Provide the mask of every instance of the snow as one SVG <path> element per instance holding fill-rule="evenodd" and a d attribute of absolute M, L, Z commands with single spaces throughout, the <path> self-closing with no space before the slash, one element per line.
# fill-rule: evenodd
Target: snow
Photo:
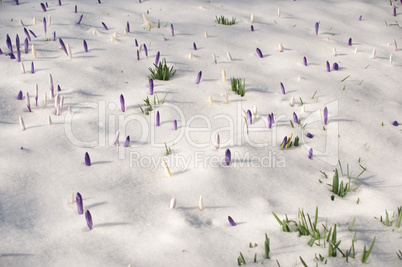
<path fill-rule="evenodd" d="M 47 12 L 42 12 L 40 1 L 0 2 L 0 47 L 4 53 L 0 58 L 0 138 L 1 142 L 0 167 L 0 266 L 168 266 L 236 266 L 240 251 L 251 265 L 256 252 L 258 265 L 302 266 L 300 255 L 309 267 L 316 264 L 315 255 L 322 254 L 328 261 L 327 266 L 361 265 L 363 247 L 377 237 L 366 266 L 400 266 L 401 262 L 395 253 L 402 249 L 401 230 L 392 216 L 402 204 L 401 183 L 402 142 L 400 126 L 392 126 L 394 120 L 401 122 L 402 98 L 400 91 L 402 60 L 400 49 L 395 50 L 394 41 L 402 45 L 399 22 L 401 4 L 393 0 L 398 15 L 393 17 L 393 8 L 388 1 L 303 0 L 293 1 L 186 0 L 166 1 L 85 1 L 49 1 Z M 318 206 L 318 227 L 323 236 L 323 225 L 337 225 L 339 246 L 343 252 L 349 249 L 356 231 L 356 258 L 328 257 L 328 246 L 308 246 L 309 237 L 284 232 L 271 213 L 296 221 L 299 209 L 313 217 Z M 361 185 L 357 191 L 332 200 L 330 183 L 339 159 L 346 176 L 347 163 L 354 178 L 362 171 L 359 164 L 368 169 L 351 186 Z M 148 76 L 158 50 L 177 73 L 168 81 L 153 81 L 160 101 L 167 95 L 164 104 L 153 105 L 153 97 L 149 95 Z M 54 99 L 48 99 L 46 107 L 43 103 L 44 92 L 50 95 L 49 74 L 53 77 L 55 89 L 60 84 L 64 105 L 59 116 L 54 115 Z M 76 204 L 69 204 L 71 192 L 82 194 L 85 210 L 91 210 L 94 226 L 92 231 L 87 227 L 84 215 L 78 215 Z M 16 51 L 15 38 L 19 34 L 25 74 L 21 72 L 21 63 L 9 58 L 6 37 L 8 33 Z M 25 35 L 20 20 L 39 37 L 31 39 L 37 51 L 37 59 L 23 51 Z M 246 79 L 246 93 L 243 98 L 231 92 L 230 77 Z M 280 150 L 278 145 L 290 134 L 301 137 L 299 147 Z M 259 111 L 247 133 L 241 109 L 252 111 L 255 105 Z M 72 60 L 52 38 L 54 31 L 72 50 Z M 215 17 L 236 17 L 236 25 L 217 25 Z M 148 95 L 154 108 L 150 115 L 142 114 L 143 101 Z M 25 100 L 16 100 L 19 90 L 30 95 L 32 112 L 28 111 Z M 142 50 L 138 62 L 134 39 L 148 47 L 148 59 Z M 270 239 L 271 259 L 264 259 L 265 232 Z M 339 71 L 326 72 L 326 61 L 339 63 Z M 270 131 L 267 127 L 267 115 L 274 112 L 276 122 Z M 378 220 L 385 217 L 385 209 L 390 214 L 392 226 L 387 227 Z M 323 125 L 321 113 L 326 105 L 329 113 L 329 125 Z M 303 125 L 289 125 L 294 111 L 301 120 Z M 232 151 L 232 161 L 229 167 L 224 162 L 227 147 Z M 162 126 L 154 127 L 156 110 L 160 112 Z M 42 23 L 44 16 L 48 20 L 52 19 L 45 36 Z M 89 153 L 93 166 L 84 166 L 85 151 Z M 120 130 L 120 146 L 113 146 L 116 130 Z M 126 112 L 120 111 L 120 94 L 125 98 Z M 39 87 L 39 105 L 35 106 L 35 84 Z M 164 158 L 172 174 L 169 179 L 162 164 Z M 197 205 L 202 194 L 205 209 L 201 212 Z M 143 13 L 153 26 L 150 30 L 145 27 Z M 130 148 L 122 147 L 128 134 L 131 139 Z M 170 201 L 174 196 L 177 200 L 176 209 L 170 209 Z M 19 115 L 24 119 L 26 130 L 20 130 Z M 220 150 L 215 149 L 217 132 L 221 140 Z M 307 159 L 310 146 L 314 149 L 313 159 Z M 258 58 L 255 48 L 260 48 L 265 57 Z M 195 83 L 199 70 L 203 73 L 200 83 Z M 83 39 L 88 43 L 89 53 L 84 52 Z M 173 153 L 166 157 L 165 142 Z M 234 227 L 229 224 L 228 215 L 238 224 Z M 128 21 L 132 32 L 123 34 Z M 225 90 L 229 95 L 229 104 L 224 103 Z M 178 131 L 172 130 L 175 118 L 178 122 Z M 35 74 L 30 73 L 31 62 L 35 63 Z M 319 22 L 318 36 L 314 31 L 315 22 Z M 300 97 L 304 103 L 305 113 L 301 112 Z M 222 68 L 226 73 L 226 82 L 222 82 Z M 352 219 L 356 219 L 353 229 L 348 231 Z M 174 24 L 175 36 L 171 35 L 170 24 Z M 292 95 L 296 102 L 292 108 L 289 104 Z M 281 93 L 280 82 L 285 86 L 286 94 Z M 50 114 L 53 125 L 46 125 Z M 308 132 L 315 136 L 311 139 L 305 137 Z M 305 55 L 309 66 L 302 64 Z M 259 245 L 250 249 L 249 242 Z M 352 47 L 346 43 L 352 37 Z M 207 103 L 210 95 L 214 104 Z M 103 21 L 110 30 L 104 30 Z"/>

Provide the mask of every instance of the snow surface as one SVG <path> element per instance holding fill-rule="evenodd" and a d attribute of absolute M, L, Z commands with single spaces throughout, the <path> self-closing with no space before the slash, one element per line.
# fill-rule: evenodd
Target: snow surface
<path fill-rule="evenodd" d="M 136 1 L 61 1 L 48 1 L 48 10 L 43 13 L 39 1 L 21 1 L 18 6 L 12 0 L 0 3 L 0 47 L 5 54 L 0 56 L 0 144 L 0 266 L 171 266 L 236 266 L 241 251 L 247 264 L 252 264 L 256 252 L 258 265 L 302 266 L 300 255 L 308 266 L 316 266 L 315 253 L 328 259 L 327 266 L 361 265 L 363 247 L 377 237 L 366 266 L 402 266 L 395 252 L 402 249 L 402 235 L 393 215 L 402 204 L 402 149 L 401 128 L 391 125 L 396 120 L 401 122 L 402 100 L 401 88 L 402 60 L 400 48 L 395 52 L 394 41 L 402 46 L 401 29 L 399 24 L 401 4 L 393 0 L 398 15 L 393 17 L 393 8 L 387 0 L 263 1 L 216 0 Z M 340 254 L 335 258 L 328 257 L 328 246 L 308 246 L 309 237 L 284 232 L 271 213 L 297 221 L 298 209 L 302 209 L 313 218 L 318 206 L 318 225 L 322 234 L 326 220 L 329 227 L 337 223 L 339 246 L 343 252 L 349 249 L 356 231 L 356 259 L 345 260 Z M 164 104 L 156 105 L 149 116 L 142 114 L 140 109 L 149 93 L 147 76 L 158 51 L 177 72 L 170 81 L 155 81 L 155 91 L 161 99 L 168 93 Z M 339 159 L 345 175 L 347 163 L 354 178 L 362 171 L 360 164 L 368 169 L 351 186 L 361 185 L 357 191 L 331 200 L 332 175 Z M 10 36 L 15 49 L 16 34 L 20 36 L 22 52 L 25 36 L 20 20 L 38 36 L 32 39 L 38 57 L 21 52 L 26 73 L 22 74 L 20 63 L 7 57 L 6 34 Z M 43 105 L 43 94 L 49 94 L 49 73 L 60 88 L 65 103 L 59 116 L 54 115 L 54 99 Z M 76 204 L 68 202 L 72 191 L 82 193 L 85 210 L 90 210 L 95 225 L 92 231 L 87 228 L 84 215 L 78 215 Z M 246 94 L 242 98 L 231 91 L 229 77 L 246 78 Z M 279 144 L 290 134 L 301 137 L 300 146 L 279 150 Z M 294 111 L 303 121 L 317 113 L 319 118 L 305 127 L 289 125 Z M 247 132 L 241 109 L 252 111 L 255 105 L 259 113 Z M 61 50 L 58 40 L 52 41 L 54 31 L 71 47 L 72 60 Z M 233 26 L 218 25 L 214 18 L 221 15 L 237 18 Z M 30 95 L 32 113 L 28 111 L 25 100 L 16 100 L 19 90 Z M 264 259 L 265 232 L 270 237 L 271 259 Z M 148 47 L 148 59 L 142 49 L 138 62 L 134 39 Z M 329 113 L 329 122 L 324 132 L 320 113 L 327 105 Z M 388 228 L 378 220 L 385 217 L 385 209 L 390 213 L 392 226 Z M 232 164 L 228 167 L 223 163 L 227 147 L 232 151 Z M 276 123 L 272 129 L 267 129 L 267 115 L 275 113 Z M 339 71 L 326 72 L 326 62 L 339 64 Z M 93 166 L 84 166 L 84 152 L 89 152 Z M 173 175 L 169 179 L 161 163 L 163 157 Z M 49 23 L 49 14 L 52 19 L 45 36 L 42 20 L 45 16 Z M 126 113 L 120 111 L 120 93 L 126 100 Z M 215 134 L 220 132 L 221 148 L 215 151 Z M 116 130 L 120 130 L 120 147 L 113 146 Z M 155 111 L 161 113 L 161 127 L 155 127 Z M 39 89 L 39 106 L 35 106 L 35 83 Z M 122 147 L 127 134 L 131 136 L 130 148 Z M 170 209 L 170 201 L 174 196 L 177 201 L 176 209 Z M 194 84 L 199 70 L 203 73 L 200 84 Z M 88 42 L 89 53 L 83 52 L 83 38 Z M 142 13 L 154 27 L 147 30 Z M 25 121 L 25 132 L 20 129 L 19 116 Z M 164 143 L 171 148 L 172 154 L 166 157 Z M 237 225 L 230 227 L 227 217 L 232 216 Z M 224 91 L 229 93 L 229 104 L 224 104 Z M 198 208 L 200 194 L 203 198 L 204 210 Z M 310 145 L 314 151 L 313 159 L 307 158 Z M 261 48 L 264 58 L 257 57 L 256 47 Z M 176 132 L 172 130 L 175 118 L 180 126 Z M 124 29 L 128 21 L 132 30 L 125 35 Z M 286 95 L 281 94 L 280 81 L 285 85 Z M 296 99 L 293 108 L 288 104 L 292 96 Z M 314 30 L 315 22 L 319 22 L 318 36 Z M 171 35 L 170 24 L 174 24 L 175 36 Z M 303 114 L 299 97 L 304 101 L 305 110 Z M 30 73 L 32 61 L 35 65 L 35 74 Z M 226 73 L 226 82 L 222 81 L 222 68 Z M 309 63 L 307 67 L 302 64 L 304 55 Z M 349 232 L 349 226 L 355 217 L 354 228 Z M 277 49 L 280 43 L 285 47 L 282 53 Z M 216 54 L 217 64 L 213 62 L 212 53 Z M 305 138 L 309 131 L 315 138 Z M 249 249 L 250 242 L 259 246 Z M 215 102 L 209 106 L 208 96 Z M 49 114 L 53 124 L 47 125 Z M 194 41 L 199 50 L 192 50 Z M 110 29 L 102 28 L 103 21 Z M 70 106 L 74 114 L 67 114 Z M 256 31 L 249 30 L 252 23 Z M 327 180 L 320 172 L 328 174 Z"/>

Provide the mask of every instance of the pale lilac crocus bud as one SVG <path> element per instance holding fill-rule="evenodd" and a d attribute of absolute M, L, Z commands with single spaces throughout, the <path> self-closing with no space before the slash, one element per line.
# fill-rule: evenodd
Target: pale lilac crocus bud
<path fill-rule="evenodd" d="M 316 35 L 318 35 L 319 25 L 319 24 L 317 21 L 315 24 L 315 31 Z"/>
<path fill-rule="evenodd" d="M 173 37 L 174 35 L 174 27 L 172 23 L 171 25 L 171 33 Z"/>
<path fill-rule="evenodd" d="M 268 128 L 271 129 L 272 127 L 272 118 L 271 114 L 268 114 Z"/>
<path fill-rule="evenodd" d="M 173 130 L 177 130 L 177 120 L 174 120 L 173 125 Z"/>
<path fill-rule="evenodd" d="M 157 111 L 156 116 L 156 126 L 160 126 L 160 115 L 159 111 Z"/>
<path fill-rule="evenodd" d="M 313 150 L 311 147 L 309 150 L 308 158 L 311 159 L 312 159 L 313 154 Z"/>
<path fill-rule="evenodd" d="M 130 143 L 130 136 L 127 136 L 126 141 L 125 139 L 124 147 L 129 147 Z"/>
<path fill-rule="evenodd" d="M 202 73 L 202 71 L 200 71 L 197 76 L 196 83 L 197 84 L 199 84 L 201 79 Z"/>
<path fill-rule="evenodd" d="M 89 210 L 88 209 L 85 213 L 85 216 L 87 224 L 90 230 L 92 230 L 93 226 L 93 223 L 91 214 Z"/>
<path fill-rule="evenodd" d="M 295 112 L 293 112 L 293 120 L 295 123 L 299 123 L 298 117 L 297 116 Z"/>
<path fill-rule="evenodd" d="M 218 132 L 216 135 L 216 147 L 215 145 L 216 150 L 219 150 L 220 146 L 220 137 Z"/>
<path fill-rule="evenodd" d="M 10 53 L 12 54 L 13 52 L 13 48 L 11 39 L 9 35 L 7 33 L 6 42 L 6 43 Z"/>
<path fill-rule="evenodd" d="M 328 121 L 328 111 L 327 107 L 325 107 L 323 112 L 324 124 L 327 125 Z"/>
<path fill-rule="evenodd" d="M 78 214 L 83 214 L 83 200 L 81 194 L 78 192 L 77 191 L 76 198 L 77 208 Z"/>
<path fill-rule="evenodd" d="M 158 51 L 155 58 L 155 65 L 158 65 L 160 56 L 160 52 Z"/>
<path fill-rule="evenodd" d="M 34 74 L 35 73 L 34 64 L 32 60 L 31 65 L 31 74 Z"/>
<path fill-rule="evenodd" d="M 231 151 L 228 149 L 226 149 L 225 154 L 225 161 L 227 166 L 229 166 L 231 162 Z"/>
<path fill-rule="evenodd" d="M 91 166 L 91 160 L 89 155 L 87 151 L 85 154 L 85 165 L 87 166 Z"/>
<path fill-rule="evenodd" d="M 252 123 L 252 114 L 250 110 L 247 110 L 247 122 L 250 126 Z"/>
<path fill-rule="evenodd" d="M 326 65 L 327 72 L 330 72 L 330 65 L 328 61 L 327 60 Z"/>
<path fill-rule="evenodd" d="M 122 112 L 125 112 L 125 102 L 124 97 L 121 93 L 120 97 L 120 101 L 121 107 Z"/>
<path fill-rule="evenodd" d="M 154 84 L 153 79 L 149 79 L 149 94 L 152 95 L 153 95 L 154 88 Z"/>

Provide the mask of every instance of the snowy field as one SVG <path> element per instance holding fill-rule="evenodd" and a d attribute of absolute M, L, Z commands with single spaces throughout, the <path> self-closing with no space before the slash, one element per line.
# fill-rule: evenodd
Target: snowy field
<path fill-rule="evenodd" d="M 401 91 L 402 57 L 401 2 L 392 0 L 278 0 L 272 1 L 208 0 L 80 1 L 54 0 L 46 2 L 2 0 L 0 9 L 0 266 L 164 266 L 236 266 L 240 264 L 276 266 L 402 266 L 402 229 L 400 220 L 402 211 L 402 129 L 402 95 Z M 154 79 L 153 96 L 150 91 L 149 78 L 158 53 L 175 74 L 167 81 Z M 231 78 L 245 79 L 245 93 L 243 97 L 231 90 Z M 76 193 L 82 196 L 84 214 L 78 214 Z M 233 25 L 217 24 L 221 16 L 235 21 Z M 93 225 L 92 230 L 87 226 L 86 211 L 91 213 Z M 336 169 L 341 186 L 334 182 Z M 221 142 L 217 150 L 217 133 Z"/>

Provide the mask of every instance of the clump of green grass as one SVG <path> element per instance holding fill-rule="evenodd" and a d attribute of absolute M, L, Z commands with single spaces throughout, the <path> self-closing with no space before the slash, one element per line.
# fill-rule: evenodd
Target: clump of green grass
<path fill-rule="evenodd" d="M 269 256 L 270 250 L 270 241 L 266 233 L 265 234 L 265 245 L 264 243 L 265 249 L 265 257 L 266 259 L 270 259 L 270 254 Z"/>
<path fill-rule="evenodd" d="M 148 114 L 153 110 L 152 106 L 148 97 L 147 98 L 143 100 L 145 104 L 145 108 L 144 109 L 140 107 L 141 112 L 146 115 L 150 115 Z"/>
<path fill-rule="evenodd" d="M 171 149 L 169 146 L 168 148 L 165 142 L 166 156 L 167 154 L 167 156 L 171 154 Z"/>
<path fill-rule="evenodd" d="M 361 258 L 362 263 L 366 263 L 367 260 L 370 254 L 374 244 L 376 237 L 374 237 L 373 241 L 372 241 L 370 246 L 368 251 L 367 249 L 366 251 L 366 245 L 364 245 L 363 255 L 362 256 L 362 260 Z"/>
<path fill-rule="evenodd" d="M 148 68 L 152 75 L 148 76 L 149 79 L 160 80 L 169 80 L 175 74 L 176 70 L 173 70 L 173 66 L 169 68 L 166 63 L 166 59 L 164 58 L 158 65 L 154 64 L 154 69 L 150 68 Z"/>
<path fill-rule="evenodd" d="M 231 88 L 234 92 L 242 97 L 244 97 L 245 93 L 245 79 L 243 79 L 243 82 L 241 78 L 240 78 L 236 78 L 232 77 L 231 79 L 230 77 L 231 83 Z"/>
<path fill-rule="evenodd" d="M 346 177 L 347 177 L 349 181 L 344 185 L 343 179 L 341 182 L 338 174 L 338 170 L 336 167 L 335 172 L 333 178 L 332 184 L 328 184 L 332 187 L 331 192 L 341 197 L 346 197 L 347 193 L 351 191 L 356 192 L 357 190 L 360 186 L 360 184 L 355 187 L 352 190 L 352 182 L 356 182 L 354 181 L 361 176 L 367 169 L 361 165 L 359 163 L 359 165 L 362 169 L 362 170 L 359 175 L 353 178 L 351 172 L 349 172 L 349 165 L 347 165 L 347 170 Z M 339 165 L 342 176 L 344 176 L 343 170 L 340 162 L 339 160 Z"/>
<path fill-rule="evenodd" d="M 390 217 L 386 209 L 385 214 L 385 218 L 384 220 L 382 216 L 380 216 L 380 222 L 381 222 L 386 226 L 392 226 L 392 221 L 391 223 Z M 402 206 L 397 208 L 398 209 L 397 216 L 396 225 L 395 225 L 398 229 L 401 225 L 402 217 Z M 395 213 L 394 212 L 393 217 L 395 217 Z"/>
<path fill-rule="evenodd" d="M 216 16 L 215 15 L 216 19 L 215 21 L 219 24 L 228 25 L 234 25 L 236 22 L 236 18 L 234 17 L 233 16 L 231 20 L 228 20 L 230 19 L 226 17 L 222 15 L 220 17 Z"/>
<path fill-rule="evenodd" d="M 240 255 L 237 259 L 238 266 L 245 265 L 246 265 L 245 259 L 244 258 L 241 252 L 240 251 Z"/>

